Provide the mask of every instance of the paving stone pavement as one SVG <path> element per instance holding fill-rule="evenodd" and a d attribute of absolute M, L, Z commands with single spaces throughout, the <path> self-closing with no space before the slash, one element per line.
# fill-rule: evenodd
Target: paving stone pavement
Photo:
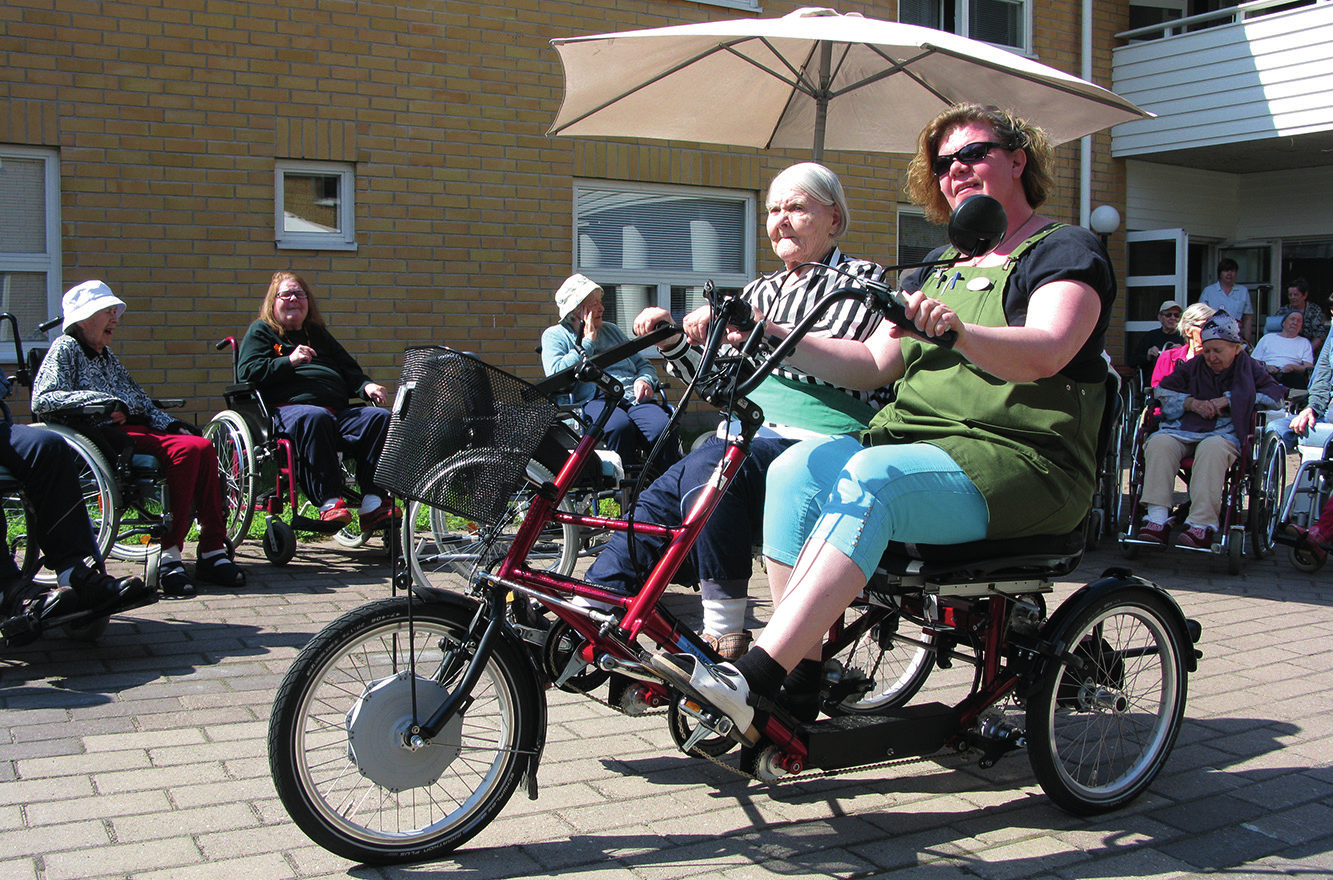
<path fill-rule="evenodd" d="M 497 820 L 459 852 L 431 864 L 388 869 L 354 865 L 315 846 L 289 821 L 270 782 L 264 741 L 270 704 L 279 681 L 300 646 L 337 614 L 388 592 L 389 572 L 382 549 L 305 543 L 293 563 L 270 568 L 252 543 L 240 549 L 251 583 L 237 591 L 212 590 L 192 600 L 162 602 L 116 619 L 94 645 L 55 638 L 0 652 L 0 877 L 4 880 L 374 878 L 462 876 L 472 880 L 534 876 L 599 878 L 924 877 L 929 880 L 1030 878 L 1333 877 L 1333 671 L 1328 647 L 1333 634 L 1333 593 L 1327 573 L 1300 574 L 1280 554 L 1229 576 L 1222 560 L 1182 551 L 1147 554 L 1130 564 L 1110 546 L 1087 555 L 1077 577 L 1059 585 L 1056 601 L 1112 565 L 1125 565 L 1167 588 L 1204 629 L 1200 670 L 1190 678 L 1187 720 L 1169 763 L 1150 791 L 1125 810 L 1089 819 L 1067 816 L 1044 798 L 1021 751 L 1007 756 L 988 772 L 955 757 L 772 786 L 750 783 L 676 751 L 662 717 L 626 718 L 585 699 L 553 691 L 539 800 L 516 794 Z M 687 618 L 698 600 L 683 590 L 671 599 Z"/>

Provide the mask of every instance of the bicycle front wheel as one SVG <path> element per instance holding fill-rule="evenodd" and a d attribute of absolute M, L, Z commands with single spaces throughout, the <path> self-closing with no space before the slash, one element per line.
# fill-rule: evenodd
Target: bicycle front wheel
<path fill-rule="evenodd" d="M 421 861 L 439 857 L 470 839 L 495 818 L 535 759 L 542 700 L 523 658 L 508 642 L 499 639 L 471 693 L 472 702 L 429 742 L 411 743 L 413 717 L 423 720 L 439 707 L 471 664 L 468 611 L 417 601 L 410 628 L 406 597 L 379 600 L 345 614 L 324 629 L 302 650 L 278 688 L 268 734 L 269 766 L 279 795 L 292 820 L 319 846 L 351 860 L 375 864 Z"/>

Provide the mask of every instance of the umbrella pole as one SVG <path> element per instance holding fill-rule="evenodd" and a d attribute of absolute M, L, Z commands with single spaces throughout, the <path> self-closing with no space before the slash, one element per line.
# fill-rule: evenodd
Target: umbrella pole
<path fill-rule="evenodd" d="M 814 142 L 812 151 L 813 161 L 822 163 L 823 158 L 828 101 L 830 91 L 831 63 L 833 48 L 832 42 L 824 41 L 820 43 L 820 58 L 819 87 L 815 96 L 816 104 L 816 114 L 814 130 Z"/>

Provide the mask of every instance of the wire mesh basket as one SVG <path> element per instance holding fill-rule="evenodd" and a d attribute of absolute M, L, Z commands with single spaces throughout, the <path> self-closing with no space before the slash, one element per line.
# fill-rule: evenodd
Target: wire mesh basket
<path fill-rule="evenodd" d="M 401 497 L 412 499 L 476 521 L 493 525 L 504 515 L 509 501 L 525 479 L 528 462 L 557 416 L 557 406 L 532 384 L 465 354 L 441 346 L 410 348 L 406 355 L 386 443 L 376 470 L 375 481 Z"/>

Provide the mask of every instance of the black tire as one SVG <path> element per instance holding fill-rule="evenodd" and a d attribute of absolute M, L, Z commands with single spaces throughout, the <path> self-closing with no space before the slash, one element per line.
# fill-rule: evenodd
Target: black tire
<path fill-rule="evenodd" d="M 1236 575 L 1241 571 L 1245 538 L 1245 530 L 1239 526 L 1228 530 L 1225 536 L 1219 536 L 1223 542 L 1227 558 L 1227 566 L 1229 574 Z"/>
<path fill-rule="evenodd" d="M 1264 440 L 1255 477 L 1255 486 L 1248 512 L 1248 525 L 1251 542 L 1251 551 L 1257 560 L 1273 554 L 1275 547 L 1273 536 L 1282 507 L 1286 486 L 1286 451 L 1277 435 L 1267 434 Z"/>
<path fill-rule="evenodd" d="M 845 682 L 852 676 L 863 676 L 871 682 L 871 688 L 860 696 L 834 701 L 826 700 L 823 708 L 831 715 L 874 715 L 905 705 L 919 692 L 935 666 L 934 635 L 904 621 L 896 611 L 889 613 L 876 606 L 854 604 L 844 611 L 844 631 L 854 631 L 864 614 L 881 617 L 834 656 L 841 666 L 841 679 Z M 900 633 L 926 645 L 913 644 L 898 637 Z"/>
<path fill-rule="evenodd" d="M 285 565 L 294 558 L 297 546 L 297 541 L 295 533 L 291 526 L 283 521 L 274 519 L 267 526 L 263 540 L 263 549 L 266 557 L 271 564 L 277 566 Z"/>
<path fill-rule="evenodd" d="M 1125 588 L 1113 591 L 1074 614 L 1057 637 L 1071 648 L 1062 660 L 1049 662 L 1029 699 L 1025 720 L 1030 762 L 1042 789 L 1059 807 L 1075 815 L 1091 815 L 1119 808 L 1142 794 L 1166 762 L 1179 731 L 1186 703 L 1187 677 L 1184 652 L 1191 649 L 1173 623 L 1173 612 L 1166 600 L 1145 590 Z"/>
<path fill-rule="evenodd" d="M 347 613 L 325 628 L 302 650 L 284 678 L 275 699 L 268 735 L 269 765 L 279 796 L 294 822 L 317 844 L 352 861 L 380 864 L 421 861 L 443 856 L 485 828 L 503 808 L 534 758 L 543 710 L 528 662 L 508 641 L 499 640 L 472 692 L 473 702 L 432 742 L 411 751 L 403 745 L 403 732 L 411 721 L 413 689 L 421 715 L 426 715 L 443 701 L 448 685 L 462 676 L 466 663 L 451 666 L 452 673 L 443 685 L 423 677 L 439 670 L 444 652 L 458 647 L 467 637 L 470 615 L 459 608 L 416 602 L 410 640 L 406 597 L 379 600 Z M 405 673 L 415 662 L 415 687 Z"/>
<path fill-rule="evenodd" d="M 203 436 L 213 443 L 217 457 L 221 489 L 225 511 L 228 540 L 237 545 L 245 539 L 253 514 L 257 492 L 257 470 L 253 435 L 246 421 L 239 413 L 228 410 L 220 413 L 203 428 Z"/>
<path fill-rule="evenodd" d="M 1293 567 L 1304 573 L 1314 573 L 1320 570 L 1326 561 L 1326 557 L 1317 557 L 1311 552 L 1309 547 L 1300 543 L 1289 548 L 1289 560 Z"/>

